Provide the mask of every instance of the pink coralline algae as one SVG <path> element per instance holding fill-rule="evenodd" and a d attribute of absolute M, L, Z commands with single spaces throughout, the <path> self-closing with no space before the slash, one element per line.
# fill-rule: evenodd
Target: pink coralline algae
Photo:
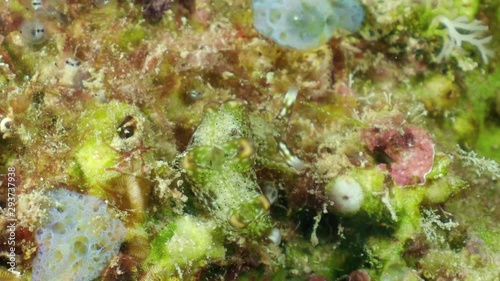
<path fill-rule="evenodd" d="M 424 129 L 416 126 L 408 126 L 404 127 L 397 125 L 392 120 L 388 122 L 383 122 L 375 125 L 371 128 L 363 130 L 361 136 L 367 148 L 372 152 L 376 154 L 384 154 L 389 157 L 387 165 L 383 164 L 378 166 L 384 169 L 387 168 L 394 182 L 400 186 L 420 184 L 424 184 L 426 176 L 431 170 L 433 165 L 434 151 L 434 145 L 430 136 Z"/>

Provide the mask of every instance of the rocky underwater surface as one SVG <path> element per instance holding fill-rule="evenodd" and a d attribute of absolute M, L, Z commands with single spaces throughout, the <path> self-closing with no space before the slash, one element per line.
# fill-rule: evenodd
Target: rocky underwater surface
<path fill-rule="evenodd" d="M 68 281 L 117 280 L 347 280 L 352 281 L 391 280 L 500 280 L 500 63 L 500 2 L 492 0 L 359 0 L 3 0 L 0 9 L 0 280 Z"/>

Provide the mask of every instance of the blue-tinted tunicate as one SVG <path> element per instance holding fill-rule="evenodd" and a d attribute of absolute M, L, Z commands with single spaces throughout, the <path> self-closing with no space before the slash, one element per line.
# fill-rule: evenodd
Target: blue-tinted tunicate
<path fill-rule="evenodd" d="M 33 268 L 32 281 L 64 280 L 81 281 L 90 281 L 98 278 L 103 269 L 108 265 L 112 258 L 118 254 L 120 247 L 126 236 L 127 230 L 123 223 L 113 215 L 109 213 L 105 202 L 93 196 L 80 194 L 63 189 L 54 189 L 46 196 L 50 203 L 50 207 L 46 209 L 46 213 L 39 228 L 36 232 L 36 238 L 38 246 L 37 254 L 33 261 Z"/>
<path fill-rule="evenodd" d="M 266 37 L 271 39 L 280 45 L 292 48 L 303 50 L 315 48 L 323 44 L 331 38 L 335 29 L 339 28 L 354 32 L 360 28 L 364 17 L 364 10 L 358 0 L 253 0 L 253 18 L 255 28 Z"/>
<path fill-rule="evenodd" d="M 363 8 L 360 3 L 356 0 L 339 0 L 332 2 L 334 9 L 339 17 L 338 21 L 339 23 L 339 27 L 352 32 L 355 32 L 360 29 L 365 15 Z"/>

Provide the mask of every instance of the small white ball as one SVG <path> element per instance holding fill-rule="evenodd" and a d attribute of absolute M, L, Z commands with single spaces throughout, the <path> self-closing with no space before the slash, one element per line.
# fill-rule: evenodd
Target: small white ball
<path fill-rule="evenodd" d="M 349 216 L 353 215 L 357 213 L 361 207 L 362 203 L 364 199 L 364 193 L 362 188 L 358 182 L 353 178 L 349 176 L 339 176 L 333 181 L 329 183 L 326 187 L 326 193 L 329 199 L 333 201 L 332 210 L 340 215 Z"/>

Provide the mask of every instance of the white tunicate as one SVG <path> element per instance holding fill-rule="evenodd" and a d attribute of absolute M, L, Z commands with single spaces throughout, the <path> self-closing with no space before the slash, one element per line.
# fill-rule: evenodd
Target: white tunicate
<path fill-rule="evenodd" d="M 278 188 L 274 182 L 268 182 L 264 184 L 263 184 L 261 190 L 262 188 L 262 191 L 267 198 L 270 204 L 273 204 L 278 198 Z"/>
<path fill-rule="evenodd" d="M 35 11 L 41 9 L 42 7 L 42 0 L 32 0 L 31 2 L 32 6 Z"/>
<path fill-rule="evenodd" d="M 109 4 L 110 0 L 94 0 L 94 2 L 95 6 L 100 8 L 101 7 L 105 6 L 105 5 Z"/>
<path fill-rule="evenodd" d="M 21 26 L 20 30 L 21 34 L 26 41 L 31 44 L 37 44 L 42 43 L 45 39 L 46 36 L 45 27 L 43 23 L 36 21 L 25 21 Z"/>
<path fill-rule="evenodd" d="M 203 96 L 201 92 L 194 90 L 190 90 L 192 91 L 188 92 L 188 97 L 193 100 L 197 100 L 202 98 L 202 96 Z"/>
<path fill-rule="evenodd" d="M 334 180 L 329 183 L 326 187 L 326 194 L 329 199 L 333 202 L 333 211 L 341 215 L 347 216 L 356 214 L 361 207 L 362 203 L 364 199 L 364 193 L 362 188 L 356 180 L 350 176 L 339 176 Z"/>
<path fill-rule="evenodd" d="M 78 61 L 72 58 L 68 58 L 65 62 L 65 66 L 73 69 L 77 69 L 80 65 L 81 63 Z"/>
<path fill-rule="evenodd" d="M 278 245 L 281 243 L 281 233 L 279 229 L 277 228 L 273 228 L 268 236 L 269 239 L 273 244 Z"/>
<path fill-rule="evenodd" d="M 0 132 L 3 133 L 8 133 L 11 129 L 12 123 L 12 119 L 8 117 L 4 117 L 0 122 Z"/>
<path fill-rule="evenodd" d="M 78 61 L 72 58 L 68 58 L 65 62 L 62 71 L 62 73 L 61 77 L 59 81 L 62 85 L 66 85 L 76 87 L 82 87 L 82 80 L 83 80 L 85 76 L 82 72 L 80 68 L 81 63 Z"/>
<path fill-rule="evenodd" d="M 92 98 L 100 103 L 105 103 L 107 100 L 106 93 L 104 91 L 100 90 L 99 90 L 92 93 Z"/>

